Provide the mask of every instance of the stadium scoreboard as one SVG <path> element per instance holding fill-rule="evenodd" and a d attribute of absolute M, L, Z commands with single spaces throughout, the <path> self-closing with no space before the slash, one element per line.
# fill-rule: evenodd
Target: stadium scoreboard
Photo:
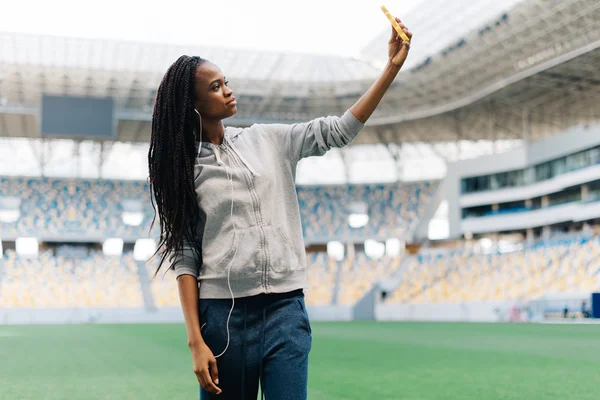
<path fill-rule="evenodd" d="M 116 123 L 114 115 L 114 100 L 109 97 L 98 98 L 48 95 L 43 95 L 41 107 L 40 137 L 60 137 L 78 139 L 113 139 L 116 131 Z"/>

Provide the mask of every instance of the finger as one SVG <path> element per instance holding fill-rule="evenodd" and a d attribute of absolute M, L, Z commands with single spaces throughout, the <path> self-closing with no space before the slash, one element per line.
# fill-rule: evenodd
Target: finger
<path fill-rule="evenodd" d="M 201 373 L 206 385 L 205 389 L 210 392 L 217 394 L 221 394 L 221 389 L 216 386 L 213 382 L 210 376 L 208 369 L 204 369 Z"/>
<path fill-rule="evenodd" d="M 200 385 L 203 389 L 206 389 L 206 385 L 202 376 L 199 372 L 197 374 L 196 372 L 197 379 Z"/>
<path fill-rule="evenodd" d="M 394 41 L 398 40 L 399 36 L 392 24 L 391 29 L 391 33 L 390 42 L 396 42 Z"/>
<path fill-rule="evenodd" d="M 412 38 L 412 34 L 404 24 L 401 23 L 399 24 L 404 33 L 405 33 L 410 40 Z"/>
<path fill-rule="evenodd" d="M 392 26 L 392 36 L 391 40 L 402 40 L 402 38 L 398 32 L 394 29 L 393 24 Z M 398 24 L 404 33 L 408 33 L 407 27 L 401 22 L 400 18 L 396 17 L 395 16 L 395 20 Z M 412 33 L 411 36 L 408 36 L 409 40 L 411 39 Z"/>
<path fill-rule="evenodd" d="M 218 372 L 216 359 L 214 359 L 209 362 L 209 368 L 211 377 L 213 382 L 217 385 L 219 384 L 218 376 Z"/>

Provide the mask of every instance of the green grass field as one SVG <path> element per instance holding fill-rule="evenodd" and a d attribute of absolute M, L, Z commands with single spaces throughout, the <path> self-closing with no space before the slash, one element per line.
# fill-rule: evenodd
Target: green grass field
<path fill-rule="evenodd" d="M 349 323 L 313 323 L 313 346 L 310 360 L 309 399 L 321 400 L 352 399 L 472 399 L 482 400 L 508 399 L 541 400 L 600 399 L 600 325 L 534 325 L 480 324 L 388 323 L 353 322 Z M 0 326 L 0 400 L 25 399 L 113 399 L 118 400 L 197 399 L 198 391 L 185 342 L 184 326 L 163 325 Z"/>

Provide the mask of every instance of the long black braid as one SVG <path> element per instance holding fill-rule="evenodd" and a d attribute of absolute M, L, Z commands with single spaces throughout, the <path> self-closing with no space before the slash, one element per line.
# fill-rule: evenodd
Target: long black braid
<path fill-rule="evenodd" d="M 155 213 L 150 227 L 151 231 L 158 214 L 160 225 L 160 236 L 156 251 L 153 257 L 160 253 L 160 261 L 154 275 L 155 277 L 165 260 L 183 257 L 184 243 L 191 248 L 196 262 L 200 261 L 201 249 L 196 230 L 199 212 L 194 185 L 194 166 L 197 153 L 196 139 L 200 141 L 197 116 L 195 112 L 195 76 L 197 67 L 207 61 L 201 58 L 182 55 L 170 66 L 163 78 L 157 92 L 153 113 L 151 139 L 148 155 L 150 195 Z"/>

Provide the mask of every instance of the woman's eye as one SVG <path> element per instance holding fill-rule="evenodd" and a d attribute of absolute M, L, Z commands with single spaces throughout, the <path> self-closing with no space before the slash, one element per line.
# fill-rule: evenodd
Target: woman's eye
<path fill-rule="evenodd" d="M 215 91 L 219 89 L 221 86 L 222 85 L 218 84 L 216 85 L 211 89 Z M 224 84 L 226 86 L 228 86 L 229 82 L 230 81 L 225 81 Z"/>

